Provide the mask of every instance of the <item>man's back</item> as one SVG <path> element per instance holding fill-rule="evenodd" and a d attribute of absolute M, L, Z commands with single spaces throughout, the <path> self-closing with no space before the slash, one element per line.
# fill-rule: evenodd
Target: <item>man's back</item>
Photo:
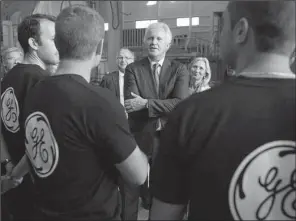
<path fill-rule="evenodd" d="M 22 112 L 25 99 L 28 92 L 36 83 L 48 75 L 47 72 L 42 69 L 37 65 L 25 64 L 18 64 L 4 77 L 1 83 L 1 96 L 2 108 L 1 113 L 2 125 L 2 132 L 5 140 L 8 146 L 8 150 L 14 164 L 18 163 L 24 154 L 25 149 L 23 140 L 23 136 L 21 132 L 22 128 L 20 125 L 20 123 L 22 116 Z"/>
<path fill-rule="evenodd" d="M 118 174 L 113 165 L 122 161 L 131 153 L 136 146 L 131 136 L 126 136 L 129 132 L 127 123 L 124 114 L 123 108 L 110 93 L 108 90 L 93 86 L 87 83 L 81 76 L 68 74 L 55 76 L 40 82 L 30 93 L 26 102 L 25 113 L 26 120 L 25 127 L 27 153 L 34 171 L 35 186 L 39 194 L 38 198 L 40 208 L 48 215 L 72 219 L 86 216 L 93 219 L 113 218 L 118 216 L 118 194 L 116 182 Z M 117 122 L 126 137 L 122 138 L 117 133 L 118 127 L 110 121 L 111 117 L 114 121 L 125 120 Z M 115 139 L 122 139 L 122 143 L 118 143 Z"/>
<path fill-rule="evenodd" d="M 190 201 L 190 212 L 189 219 L 194 220 L 236 219 L 249 220 L 269 218 L 281 220 L 289 218 L 285 213 L 292 215 L 288 199 L 292 197 L 293 184 L 295 177 L 295 138 L 296 134 L 295 125 L 295 81 L 290 79 L 266 79 L 239 77 L 199 95 L 194 95 L 182 103 L 175 112 L 174 120 L 176 129 L 165 131 L 166 136 L 177 137 L 181 149 L 177 149 L 175 139 L 163 143 L 160 155 L 168 151 L 172 154 L 181 156 L 181 170 L 186 174 L 184 180 L 180 181 L 182 187 L 178 187 L 185 197 L 188 196 Z M 155 189 L 156 198 L 165 201 L 173 197 L 159 192 L 161 189 L 158 185 Z M 167 192 L 171 194 L 170 188 L 175 189 L 175 185 L 171 185 L 172 181 L 169 174 L 167 183 L 162 185 L 167 188 Z M 169 162 L 156 162 L 164 166 Z M 155 171 L 156 180 L 159 171 Z M 284 203 L 282 209 L 280 203 Z M 155 167 L 160 168 L 159 164 Z"/>
<path fill-rule="evenodd" d="M 287 218 L 279 207 L 271 205 L 268 198 L 273 191 L 289 184 L 295 164 L 295 138 L 296 134 L 295 125 L 295 80 L 263 79 L 240 79 L 235 79 L 211 94 L 203 98 L 209 100 L 209 106 L 203 102 L 206 107 L 199 109 L 204 110 L 211 108 L 216 109 L 208 112 L 209 116 L 201 115 L 206 118 L 201 122 L 209 122 L 196 127 L 206 134 L 212 138 L 208 140 L 198 140 L 198 133 L 191 141 L 197 146 L 204 145 L 195 161 L 194 171 L 192 175 L 194 179 L 192 192 L 194 193 L 191 202 L 193 207 L 198 205 L 200 211 L 196 213 L 192 209 L 192 217 L 201 218 L 201 211 L 205 211 L 204 219 L 208 219 L 211 212 L 206 209 L 211 207 L 215 208 L 212 218 L 226 218 L 225 214 L 231 209 L 232 216 L 243 220 L 262 219 L 266 216 L 278 219 Z M 281 156 L 282 151 L 293 151 L 285 156 Z M 283 183 L 277 188 L 275 184 L 282 178 Z M 283 200 L 283 196 L 278 195 L 276 204 Z M 224 100 L 219 102 L 219 96 L 224 96 Z M 271 212 L 267 212 L 270 205 Z M 215 130 L 210 129 L 215 125 Z M 274 190 L 269 189 L 273 186 Z"/>

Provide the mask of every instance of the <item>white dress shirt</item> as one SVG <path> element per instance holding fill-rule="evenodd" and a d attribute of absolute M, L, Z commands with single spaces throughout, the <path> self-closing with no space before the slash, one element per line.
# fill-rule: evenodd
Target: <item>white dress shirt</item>
<path fill-rule="evenodd" d="M 119 72 L 119 86 L 120 98 L 120 102 L 124 107 L 124 72 L 123 74 L 120 70 Z"/>

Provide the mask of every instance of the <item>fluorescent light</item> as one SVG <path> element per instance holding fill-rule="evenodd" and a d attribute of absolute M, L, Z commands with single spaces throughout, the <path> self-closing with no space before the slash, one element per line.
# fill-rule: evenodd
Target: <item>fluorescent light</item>
<path fill-rule="evenodd" d="M 157 1 L 148 1 L 146 5 L 149 6 L 158 4 L 157 3 Z"/>
<path fill-rule="evenodd" d="M 138 29 L 147 28 L 151 23 L 155 23 L 159 21 L 157 20 L 143 20 L 141 21 L 136 21 L 136 29 Z"/>
<path fill-rule="evenodd" d="M 108 23 L 104 23 L 104 30 L 107 31 L 108 31 L 109 27 Z"/>
<path fill-rule="evenodd" d="M 177 26 L 180 27 L 189 26 L 189 20 L 190 22 L 189 18 L 177 18 Z M 198 26 L 199 24 L 199 17 L 193 17 L 192 20 L 192 26 Z"/>

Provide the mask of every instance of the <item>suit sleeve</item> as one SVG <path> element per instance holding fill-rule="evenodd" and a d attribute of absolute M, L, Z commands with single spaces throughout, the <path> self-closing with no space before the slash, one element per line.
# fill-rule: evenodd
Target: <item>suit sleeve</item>
<path fill-rule="evenodd" d="M 109 86 L 109 85 L 108 81 L 107 76 L 104 76 L 102 79 L 101 83 L 100 84 L 101 87 L 110 89 Z"/>
<path fill-rule="evenodd" d="M 131 92 L 135 93 L 136 94 L 140 94 L 139 91 L 135 76 L 134 69 L 132 66 L 128 65 L 126 68 L 125 72 L 124 81 L 124 96 L 125 100 L 130 99 L 134 98 L 133 97 L 131 94 Z"/>
<path fill-rule="evenodd" d="M 149 99 L 148 102 L 148 113 L 149 117 L 160 117 L 172 111 L 179 102 L 189 96 L 189 74 L 187 68 L 183 65 L 179 65 L 181 66 L 177 69 L 178 75 L 177 73 L 177 77 L 173 91 L 171 95 L 172 98 L 163 100 L 157 99 Z"/>

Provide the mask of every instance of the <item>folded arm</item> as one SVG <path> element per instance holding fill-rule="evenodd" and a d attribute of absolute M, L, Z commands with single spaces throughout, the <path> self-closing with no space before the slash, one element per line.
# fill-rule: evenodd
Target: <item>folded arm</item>
<path fill-rule="evenodd" d="M 186 67 L 184 65 L 180 65 L 182 66 L 178 69 L 177 78 L 174 87 L 174 88 L 170 96 L 172 98 L 162 100 L 160 99 L 148 99 L 148 111 L 149 117 L 160 117 L 172 111 L 179 102 L 187 97 L 188 97 L 189 93 L 189 74 Z"/>

